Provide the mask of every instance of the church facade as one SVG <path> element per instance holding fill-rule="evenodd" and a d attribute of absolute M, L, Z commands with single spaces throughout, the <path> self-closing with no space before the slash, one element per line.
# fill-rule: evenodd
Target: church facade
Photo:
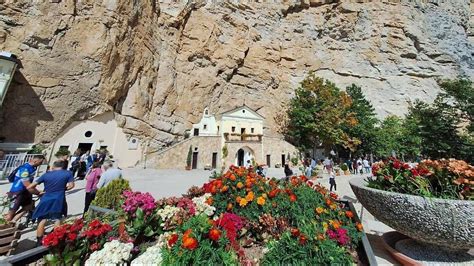
<path fill-rule="evenodd" d="M 189 132 L 190 137 L 172 146 L 153 154 L 150 159 L 151 167 L 162 168 L 171 168 L 184 169 L 187 165 L 187 158 L 189 153 L 191 157 L 190 166 L 193 169 L 218 169 L 232 165 L 241 166 L 247 166 L 254 163 L 267 165 L 271 167 L 280 166 L 284 164 L 293 156 L 298 156 L 298 152 L 296 148 L 281 138 L 268 136 L 264 135 L 264 128 L 265 118 L 247 106 L 243 106 L 217 115 L 210 114 L 207 108 L 203 111 L 202 117 L 199 123 L 195 124 Z"/>

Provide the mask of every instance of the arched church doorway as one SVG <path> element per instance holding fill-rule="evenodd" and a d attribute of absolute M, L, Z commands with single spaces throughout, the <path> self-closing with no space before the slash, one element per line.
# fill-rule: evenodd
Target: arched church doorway
<path fill-rule="evenodd" d="M 236 165 L 239 166 L 243 166 L 247 167 L 250 165 L 251 165 L 252 160 L 254 157 L 253 152 L 250 148 L 246 147 L 243 147 L 239 149 L 236 154 Z"/>

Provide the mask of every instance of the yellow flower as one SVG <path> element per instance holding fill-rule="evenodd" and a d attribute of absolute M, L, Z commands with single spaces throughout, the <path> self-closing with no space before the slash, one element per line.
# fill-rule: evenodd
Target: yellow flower
<path fill-rule="evenodd" d="M 239 189 L 241 189 L 243 187 L 243 183 L 242 182 L 238 182 L 237 187 Z"/>
<path fill-rule="evenodd" d="M 320 207 L 317 207 L 315 210 L 318 215 L 322 214 L 324 212 L 324 208 Z"/>
<path fill-rule="evenodd" d="M 257 204 L 260 205 L 264 205 L 265 203 L 265 198 L 263 197 L 258 197 L 257 200 Z"/>
<path fill-rule="evenodd" d="M 323 222 L 322 224 L 325 232 L 326 230 L 327 232 L 328 226 L 329 225 L 325 222 Z"/>
<path fill-rule="evenodd" d="M 248 201 L 253 201 L 254 198 L 254 194 L 251 190 L 247 195 L 245 199 Z"/>
<path fill-rule="evenodd" d="M 241 199 L 239 203 L 240 206 L 243 207 L 247 205 L 248 201 L 245 199 Z"/>

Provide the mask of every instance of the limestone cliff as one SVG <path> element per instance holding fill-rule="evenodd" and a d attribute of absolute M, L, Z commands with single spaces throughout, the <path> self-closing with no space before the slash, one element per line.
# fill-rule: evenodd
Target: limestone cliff
<path fill-rule="evenodd" d="M 351 83 L 360 84 L 380 116 L 405 113 L 408 100 L 420 99 L 432 100 L 439 90 L 435 79 L 463 75 L 474 78 L 473 44 L 469 39 L 472 32 L 471 10 L 469 0 L 427 1 L 420 3 L 396 3 L 389 1 L 318 1 L 285 1 L 281 3 L 250 3 L 246 1 L 196 1 L 168 4 L 153 0 L 52 0 L 46 1 L 0 0 L 0 49 L 12 52 L 21 59 L 23 67 L 16 76 L 2 108 L 0 134 L 7 141 L 50 142 L 73 120 L 85 119 L 108 110 L 114 110 L 118 121 L 126 133 L 151 140 L 151 145 L 158 148 L 181 138 L 185 130 L 198 121 L 205 105 L 215 114 L 245 103 L 267 118 L 267 134 L 276 133 L 275 115 L 284 107 L 298 83 L 311 70 L 343 87 Z"/>

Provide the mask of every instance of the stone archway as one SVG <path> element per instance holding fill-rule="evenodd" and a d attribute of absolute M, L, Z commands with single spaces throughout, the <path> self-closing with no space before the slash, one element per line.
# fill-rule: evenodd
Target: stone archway
<path fill-rule="evenodd" d="M 252 149 L 246 146 L 245 147 L 241 147 L 237 152 L 235 156 L 235 165 L 239 166 L 243 166 L 248 167 L 250 164 L 251 166 L 252 159 L 254 159 L 254 153 Z"/>

